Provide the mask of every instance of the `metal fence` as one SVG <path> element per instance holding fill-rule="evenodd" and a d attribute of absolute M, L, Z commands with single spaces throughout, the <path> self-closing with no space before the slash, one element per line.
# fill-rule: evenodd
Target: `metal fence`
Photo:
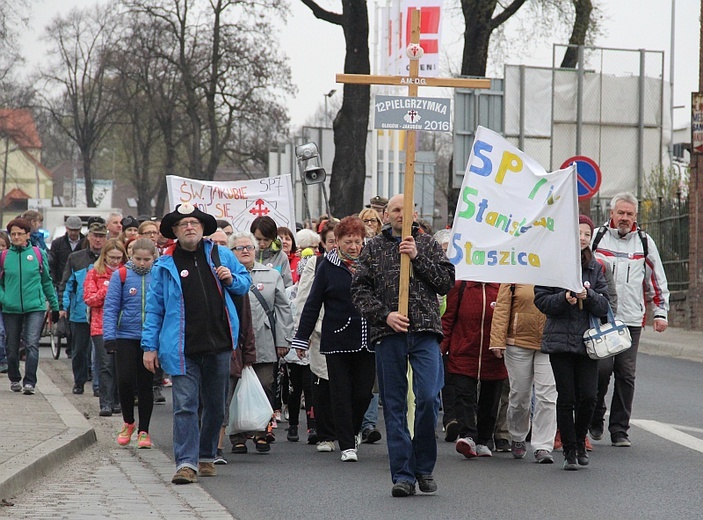
<path fill-rule="evenodd" d="M 689 201 L 680 197 L 673 199 L 659 197 L 655 199 L 646 199 L 639 202 L 638 223 L 654 240 L 663 263 L 667 278 L 668 286 L 670 291 L 683 291 L 688 289 L 689 283 Z M 597 203 L 592 208 L 592 214 L 594 222 L 607 222 L 609 211 L 606 204 Z"/>

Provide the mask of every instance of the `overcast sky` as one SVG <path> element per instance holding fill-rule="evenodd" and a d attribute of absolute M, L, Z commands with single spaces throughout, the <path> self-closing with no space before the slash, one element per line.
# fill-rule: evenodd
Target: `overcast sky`
<path fill-rule="evenodd" d="M 297 0 L 291 0 L 291 16 L 286 27 L 281 27 L 280 42 L 283 50 L 290 56 L 294 82 L 299 91 L 288 105 L 293 124 L 301 124 L 324 103 L 324 94 L 337 88 L 336 96 L 341 96 L 341 85 L 335 84 L 335 74 L 343 72 L 344 42 L 341 27 L 315 19 L 307 7 Z M 603 35 L 595 43 L 600 46 L 618 48 L 658 50 L 665 51 L 666 60 L 664 77 L 669 81 L 669 62 L 671 15 L 671 0 L 598 0 L 604 11 Z M 676 7 L 675 72 L 675 105 L 685 105 L 685 109 L 676 109 L 674 120 L 678 127 L 690 117 L 690 93 L 697 90 L 698 79 L 699 19 L 700 6 L 699 0 L 675 0 Z M 32 7 L 31 30 L 25 34 L 23 41 L 26 51 L 25 55 L 32 64 L 39 64 L 46 51 L 38 39 L 47 23 L 58 14 L 66 13 L 72 6 L 82 7 L 93 4 L 96 0 L 33 0 Z M 463 23 L 460 16 L 454 16 L 454 20 L 443 25 L 442 48 L 450 56 L 457 55 L 457 65 L 461 51 L 461 34 Z M 551 67 L 552 42 L 547 42 L 528 56 L 515 60 L 507 59 L 508 63 Z M 322 5 L 333 11 L 341 11 L 341 0 L 320 0 Z M 376 4 L 370 1 L 368 5 L 372 19 Z M 455 0 L 445 0 L 445 5 L 459 5 Z M 443 95 L 421 91 L 421 95 Z"/>

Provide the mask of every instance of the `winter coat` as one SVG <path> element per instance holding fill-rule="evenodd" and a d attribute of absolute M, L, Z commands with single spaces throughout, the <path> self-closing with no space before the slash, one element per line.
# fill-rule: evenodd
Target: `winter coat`
<path fill-rule="evenodd" d="M 397 333 L 385 322 L 389 313 L 398 310 L 398 297 L 400 281 L 400 266 L 399 237 L 393 237 L 390 225 L 386 225 L 380 234 L 368 241 L 361 254 L 359 265 L 352 281 L 351 292 L 353 302 L 359 311 L 370 323 L 372 344 L 385 337 Z M 408 330 L 410 333 L 431 332 L 442 338 L 442 327 L 437 296 L 448 293 L 454 284 L 454 266 L 450 263 L 439 244 L 429 235 L 422 233 L 417 224 L 413 222 L 412 233 L 415 240 L 418 254 L 411 264 L 408 311 L 410 323 Z"/>
<path fill-rule="evenodd" d="M 152 269 L 152 280 L 147 294 L 146 307 L 146 318 L 142 330 L 141 346 L 144 351 L 157 351 L 159 361 L 165 372 L 172 375 L 185 375 L 185 310 L 179 272 L 172 256 L 175 245 L 156 260 Z M 229 286 L 224 286 L 218 280 L 219 294 L 207 295 L 213 298 L 217 297 L 224 298 L 225 306 L 232 344 L 232 349 L 236 349 L 239 330 L 239 322 L 232 296 L 246 293 L 251 284 L 251 277 L 229 249 L 215 245 L 208 239 L 203 239 L 204 249 L 213 277 L 217 278 L 211 252 L 213 247 L 218 247 L 221 264 L 231 270 L 233 281 Z"/>
<path fill-rule="evenodd" d="M 103 313 L 103 336 L 105 341 L 120 339 L 135 340 L 140 340 L 142 335 L 142 327 L 145 320 L 145 311 L 146 297 L 151 279 L 151 271 L 143 276 L 137 274 L 130 268 L 125 266 L 125 280 L 123 284 L 120 275 L 120 269 L 113 272 L 110 281 L 105 299 Z"/>
<path fill-rule="evenodd" d="M 310 361 L 310 368 L 313 374 L 318 377 L 327 380 L 329 379 L 325 357 L 320 352 L 320 344 L 322 325 L 324 319 L 325 311 L 323 304 L 313 331 L 309 338 L 309 349 L 308 354 Z M 323 257 L 317 256 L 313 256 L 306 259 L 299 283 L 295 303 L 293 307 L 301 312 L 304 307 L 315 279 L 317 262 L 322 262 Z M 293 317 L 299 324 L 300 316 L 300 312 Z"/>
<path fill-rule="evenodd" d="M 314 330 L 322 305 L 325 305 L 326 312 L 323 320 L 320 350 L 322 354 L 331 354 L 343 352 L 357 352 L 365 349 L 369 351 L 369 328 L 367 322 L 353 305 L 350 292 L 352 274 L 339 257 L 336 249 L 323 258 L 317 271 L 313 285 L 302 312 L 297 332 L 292 343 L 292 347 L 309 349 L 308 340 Z"/>
<path fill-rule="evenodd" d="M 64 235 L 53 240 L 51 244 L 51 248 L 48 253 L 49 259 L 49 266 L 51 277 L 57 286 L 60 284 L 66 263 L 69 255 L 74 252 L 84 249 L 85 236 L 80 233 L 78 242 L 75 249 L 71 249 L 71 245 L 68 238 L 68 235 Z"/>
<path fill-rule="evenodd" d="M 280 274 L 283 279 L 285 287 L 290 287 L 293 283 L 290 263 L 286 254 L 282 251 L 280 242 L 277 238 L 267 249 L 257 249 L 255 259 L 255 261 L 267 267 L 275 270 Z"/>
<path fill-rule="evenodd" d="M 93 268 L 89 270 L 84 281 L 83 296 L 84 301 L 90 309 L 90 336 L 103 335 L 103 316 L 105 299 L 114 270 L 105 265 L 105 273 L 100 274 Z"/>
<path fill-rule="evenodd" d="M 69 315 L 69 321 L 79 323 L 87 323 L 87 307 L 83 299 L 83 291 L 84 281 L 88 271 L 97 259 L 99 255 L 90 250 L 90 247 L 76 252 L 69 255 L 64 271 L 61 284 L 59 288 L 59 297 L 62 301 L 62 309 L 68 311 Z"/>
<path fill-rule="evenodd" d="M 19 247 L 12 245 L 5 256 L 2 276 L 0 280 L 0 301 L 2 305 L 2 312 L 12 314 L 21 314 L 32 312 L 46 311 L 46 302 L 48 301 L 52 310 L 56 312 L 59 308 L 57 296 L 50 276 L 46 251 L 42 251 L 42 267 L 40 268 L 39 259 L 31 245 Z"/>
<path fill-rule="evenodd" d="M 607 315 L 609 298 L 607 285 L 601 267 L 596 260 L 592 260 L 582 267 L 582 280 L 587 290 L 587 298 L 583 301 L 583 308 L 579 309 L 579 304 L 571 305 L 566 299 L 566 289 L 540 286 L 535 286 L 535 306 L 547 316 L 543 336 L 541 351 L 548 354 L 559 353 L 568 353 L 586 355 L 583 337 L 584 332 L 591 327 L 590 320 L 591 315 L 600 318 Z"/>
<path fill-rule="evenodd" d="M 506 379 L 508 375 L 502 359 L 489 352 L 491 324 L 495 303 L 499 288 L 498 284 L 467 281 L 457 281 L 454 287 L 447 295 L 447 308 L 442 318 L 442 326 L 445 336 L 439 347 L 444 355 L 448 353 L 446 368 L 448 373 L 458 374 L 486 381 Z"/>
<path fill-rule="evenodd" d="M 490 348 L 503 350 L 508 346 L 514 346 L 534 350 L 540 350 L 546 316 L 534 306 L 534 285 L 522 284 L 501 284 L 498 294 L 492 320 Z"/>
<path fill-rule="evenodd" d="M 645 233 L 647 241 L 647 259 L 644 258 L 644 246 L 636 226 L 626 235 L 621 238 L 611 221 L 608 225 L 607 230 L 597 245 L 595 256 L 606 264 L 614 276 L 618 301 L 616 318 L 623 321 L 626 325 L 639 327 L 643 325 L 647 305 L 652 305 L 654 317 L 667 319 L 669 307 L 669 293 L 666 276 L 657 247 L 652 237 Z"/>
<path fill-rule="evenodd" d="M 249 297 L 255 338 L 256 352 L 256 363 L 276 363 L 278 359 L 276 348 L 289 348 L 289 341 L 293 336 L 293 321 L 289 303 L 285 291 L 283 280 L 277 271 L 255 262 L 251 271 L 252 287 L 256 287 L 263 297 L 267 304 L 269 309 L 274 312 L 275 320 L 275 345 L 270 321 L 264 309 L 252 290 L 249 291 Z"/>

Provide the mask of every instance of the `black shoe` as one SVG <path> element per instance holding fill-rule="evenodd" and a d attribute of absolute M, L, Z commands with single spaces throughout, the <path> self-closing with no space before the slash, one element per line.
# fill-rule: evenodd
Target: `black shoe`
<path fill-rule="evenodd" d="M 298 442 L 299 440 L 298 427 L 296 424 L 296 426 L 290 425 L 288 429 L 287 436 L 287 440 L 293 442 Z"/>
<path fill-rule="evenodd" d="M 510 442 L 506 439 L 496 439 L 495 442 L 495 450 L 493 451 L 500 452 L 510 452 L 511 450 L 511 446 Z"/>
<path fill-rule="evenodd" d="M 104 417 L 111 417 L 113 412 L 112 411 L 111 407 L 107 407 L 105 406 L 100 408 L 99 416 Z"/>
<path fill-rule="evenodd" d="M 232 453 L 237 454 L 246 454 L 248 451 L 247 445 L 244 443 L 236 443 L 238 444 L 234 444 L 232 449 Z"/>
<path fill-rule="evenodd" d="M 631 447 L 631 443 L 626 433 L 616 433 L 611 436 L 611 441 L 613 446 L 620 447 Z"/>
<path fill-rule="evenodd" d="M 100 393 L 99 390 L 94 390 L 93 392 L 93 396 L 98 398 L 100 397 Z"/>
<path fill-rule="evenodd" d="M 269 443 L 264 439 L 256 439 L 255 442 L 256 451 L 259 453 L 267 453 L 270 451 L 271 447 Z"/>
<path fill-rule="evenodd" d="M 420 491 L 424 493 L 432 493 L 437 491 L 437 485 L 432 474 L 428 475 L 416 475 L 418 486 Z"/>
<path fill-rule="evenodd" d="M 416 492 L 415 485 L 412 483 L 404 480 L 398 482 L 393 486 L 392 491 L 392 497 L 405 497 L 414 495 Z"/>
<path fill-rule="evenodd" d="M 224 456 L 223 454 L 223 450 L 219 448 L 218 448 L 216 452 L 216 455 L 214 459 L 214 464 L 217 465 L 226 465 L 228 462 Z"/>
<path fill-rule="evenodd" d="M 577 442 L 576 455 L 578 464 L 581 466 L 587 466 L 589 463 L 589 458 L 587 450 L 585 446 L 585 441 Z"/>
<path fill-rule="evenodd" d="M 577 462 L 576 453 L 576 449 L 572 448 L 568 449 L 564 448 L 563 452 L 564 454 L 564 458 L 563 469 L 570 471 L 578 470 L 579 468 Z"/>
<path fill-rule="evenodd" d="M 319 440 L 318 435 L 315 428 L 311 428 L 307 430 L 307 444 L 313 445 L 317 444 L 318 440 Z"/>
<path fill-rule="evenodd" d="M 372 444 L 379 441 L 382 437 L 381 433 L 378 429 L 374 427 L 370 427 L 363 430 L 361 434 L 361 443 Z"/>
<path fill-rule="evenodd" d="M 457 440 L 459 433 L 459 426 L 457 420 L 454 419 L 447 423 L 445 427 L 445 442 L 454 442 Z"/>
<path fill-rule="evenodd" d="M 73 394 L 80 395 L 84 393 L 84 389 L 83 386 L 79 385 L 74 385 L 72 392 Z"/>
<path fill-rule="evenodd" d="M 112 410 L 113 414 L 120 414 L 122 413 L 122 409 L 120 405 L 115 405 L 117 406 L 113 406 Z"/>
<path fill-rule="evenodd" d="M 595 424 L 590 426 L 589 431 L 590 435 L 593 440 L 601 440 L 604 434 L 604 426 L 601 422 L 601 424 Z"/>
<path fill-rule="evenodd" d="M 166 400 L 165 396 L 163 396 L 161 388 L 162 387 L 156 386 L 153 388 L 154 402 L 156 404 L 165 404 Z"/>

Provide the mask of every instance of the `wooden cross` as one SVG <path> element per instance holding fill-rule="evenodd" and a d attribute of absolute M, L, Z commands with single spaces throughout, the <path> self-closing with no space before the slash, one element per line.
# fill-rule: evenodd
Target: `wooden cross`
<path fill-rule="evenodd" d="M 409 77 L 399 76 L 354 74 L 336 74 L 336 83 L 379 85 L 408 85 L 408 97 L 417 97 L 418 87 L 424 86 L 481 89 L 490 89 L 490 79 L 441 78 L 419 77 L 419 56 L 410 57 L 410 63 Z M 410 236 L 412 227 L 414 210 L 414 184 L 415 144 L 415 130 L 407 130 L 405 167 L 403 220 L 402 237 Z M 408 254 L 401 255 L 399 300 L 398 312 L 404 316 L 408 316 L 408 305 L 410 270 L 411 263 Z M 420 10 L 414 8 L 411 12 L 411 46 L 420 44 Z"/>

